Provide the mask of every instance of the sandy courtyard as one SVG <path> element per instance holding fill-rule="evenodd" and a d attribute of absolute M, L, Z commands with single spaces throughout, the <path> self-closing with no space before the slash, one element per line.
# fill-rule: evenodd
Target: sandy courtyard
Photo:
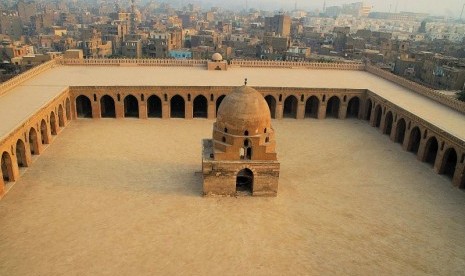
<path fill-rule="evenodd" d="M 285 120 L 273 122 L 277 133 L 278 157 L 282 165 L 278 198 L 202 198 L 201 193 L 201 139 L 211 137 L 212 120 L 118 120 L 74 120 L 23 175 L 0 203 L 0 275 L 302 275 L 465 275 L 465 193 L 453 188 L 449 179 L 435 174 L 429 165 L 416 161 L 414 157 L 364 122 L 355 120 Z"/>

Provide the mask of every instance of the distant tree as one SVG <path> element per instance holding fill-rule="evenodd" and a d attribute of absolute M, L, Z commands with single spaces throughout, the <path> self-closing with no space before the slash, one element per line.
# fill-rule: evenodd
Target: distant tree
<path fill-rule="evenodd" d="M 465 102 L 465 91 L 459 91 L 461 92 L 457 92 L 457 96 L 458 100 Z"/>

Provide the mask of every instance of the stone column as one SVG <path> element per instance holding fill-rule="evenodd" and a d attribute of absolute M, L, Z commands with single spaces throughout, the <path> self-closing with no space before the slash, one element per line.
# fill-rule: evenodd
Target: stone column
<path fill-rule="evenodd" d="M 326 117 L 326 111 L 327 105 L 326 107 L 326 102 L 322 102 L 318 105 L 318 109 L 317 118 L 320 119 L 325 119 Z"/>
<path fill-rule="evenodd" d="M 384 114 L 382 113 L 381 118 L 380 127 L 379 129 L 382 134 L 384 134 L 385 126 L 385 120 L 386 114 Z M 382 112 L 384 111 L 380 111 Z"/>
<path fill-rule="evenodd" d="M 28 139 L 25 143 L 25 152 L 26 166 L 29 167 L 32 163 L 32 155 L 31 153 L 29 140 Z"/>
<path fill-rule="evenodd" d="M 186 101 L 185 104 L 185 119 L 193 119 L 193 101 Z"/>
<path fill-rule="evenodd" d="M 11 179 L 12 182 L 17 181 L 19 178 L 19 169 L 17 161 L 17 158 L 16 153 L 15 155 L 11 155 L 11 160 L 12 164 L 11 164 L 13 175 L 13 179 Z"/>
<path fill-rule="evenodd" d="M 445 148 L 441 150 L 440 148 L 438 150 L 434 164 L 434 166 L 433 170 L 437 173 L 439 174 L 444 160 Z M 439 143 L 439 148 L 441 145 Z M 440 143 L 439 140 L 438 142 Z"/>
<path fill-rule="evenodd" d="M 455 187 L 462 188 L 461 185 L 464 180 L 465 174 L 465 162 L 459 163 L 460 159 L 457 160 L 457 164 L 455 170 L 455 171 L 452 182 Z M 458 157 L 460 157 L 459 155 Z"/>
<path fill-rule="evenodd" d="M 275 115 L 276 119 L 282 119 L 283 117 L 283 103 L 281 102 L 277 102 L 276 105 Z"/>
<path fill-rule="evenodd" d="M 124 101 L 120 101 L 122 100 L 118 101 L 115 101 L 115 112 L 116 118 L 124 118 Z"/>
<path fill-rule="evenodd" d="M 395 142 L 395 138 L 397 131 L 397 122 L 395 122 L 393 121 L 391 130 L 390 139 L 393 142 Z"/>
<path fill-rule="evenodd" d="M 408 146 L 410 142 L 411 130 L 413 129 L 406 129 L 403 143 L 402 148 L 406 151 L 408 150 Z"/>
<path fill-rule="evenodd" d="M 101 118 L 101 110 L 100 102 L 98 101 L 93 101 L 92 99 L 91 103 L 92 111 L 92 116 L 94 119 L 98 119 Z"/>
<path fill-rule="evenodd" d="M 162 101 L 162 119 L 169 119 L 170 117 L 170 103 L 167 101 Z"/>
<path fill-rule="evenodd" d="M 348 104 L 346 103 L 342 103 L 340 106 L 338 114 L 338 118 L 341 119 L 346 119 L 347 117 L 347 112 Z"/>
<path fill-rule="evenodd" d="M 214 101 L 210 101 L 208 103 L 208 107 L 207 109 L 208 113 L 208 117 L 206 118 L 211 119 L 215 119 L 216 117 L 216 102 Z"/>
<path fill-rule="evenodd" d="M 428 140 L 428 136 L 426 139 L 421 138 L 420 143 L 417 155 L 417 160 L 423 162 L 425 161 L 423 157 L 424 157 L 426 149 L 426 144 Z"/>
<path fill-rule="evenodd" d="M 5 185 L 3 179 L 3 177 L 0 177 L 0 199 L 4 196 L 5 192 Z"/>
<path fill-rule="evenodd" d="M 305 115 L 305 102 L 303 102 L 299 101 L 297 107 L 297 114 L 296 119 L 304 119 Z"/>
<path fill-rule="evenodd" d="M 142 101 L 139 101 L 139 119 L 146 119 L 148 118 L 147 109 L 147 103 L 148 102 L 140 100 Z"/>

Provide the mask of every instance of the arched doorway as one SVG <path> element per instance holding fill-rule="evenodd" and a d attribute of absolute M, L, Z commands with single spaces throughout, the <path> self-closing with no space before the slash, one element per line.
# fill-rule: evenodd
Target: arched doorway
<path fill-rule="evenodd" d="M 375 108 L 375 127 L 379 128 L 381 124 L 382 114 L 382 109 L 380 105 L 377 105 Z"/>
<path fill-rule="evenodd" d="M 193 104 L 193 117 L 196 118 L 207 118 L 208 116 L 208 103 L 207 98 L 202 95 L 199 95 L 194 99 Z"/>
<path fill-rule="evenodd" d="M 3 152 L 1 159 L 1 164 L 2 176 L 5 183 L 7 182 L 11 182 L 15 181 L 13 171 L 13 166 L 10 155 L 8 152 Z"/>
<path fill-rule="evenodd" d="M 139 108 L 138 101 L 136 97 L 132 95 L 127 95 L 124 99 L 124 116 L 127 117 L 139 118 Z"/>
<path fill-rule="evenodd" d="M 326 110 L 326 117 L 338 118 L 339 116 L 340 99 L 337 96 L 333 96 L 328 100 Z"/>
<path fill-rule="evenodd" d="M 179 95 L 176 95 L 172 97 L 170 103 L 170 117 L 173 118 L 185 118 L 185 102 L 183 98 Z"/>
<path fill-rule="evenodd" d="M 236 192 L 245 193 L 252 193 L 253 189 L 253 185 L 254 177 L 253 172 L 249 169 L 246 168 L 238 172 L 236 179 Z"/>
<path fill-rule="evenodd" d="M 56 122 L 55 113 L 52 111 L 50 115 L 50 120 L 51 134 L 53 135 L 57 135 L 57 129 Z"/>
<path fill-rule="evenodd" d="M 371 100 L 369 98 L 366 103 L 366 107 L 365 114 L 364 118 L 368 121 L 370 121 L 371 117 L 371 114 L 373 105 Z"/>
<path fill-rule="evenodd" d="M 286 118 L 297 118 L 297 109 L 298 101 L 296 97 L 292 95 L 290 95 L 285 99 L 284 104 L 283 117 Z"/>
<path fill-rule="evenodd" d="M 419 149 L 421 138 L 421 133 L 418 127 L 414 127 L 411 132 L 410 134 L 410 138 L 408 143 L 407 150 L 410 152 L 417 154 Z"/>
<path fill-rule="evenodd" d="M 424 156 L 421 160 L 432 165 L 433 166 L 434 166 L 437 155 L 438 150 L 439 146 L 437 139 L 434 137 L 430 137 L 426 143 Z"/>
<path fill-rule="evenodd" d="M 307 99 L 305 107 L 305 118 L 318 118 L 319 99 L 315 96 L 311 96 L 311 97 Z"/>
<path fill-rule="evenodd" d="M 68 97 L 66 100 L 66 117 L 69 122 L 71 119 L 71 111 L 70 100 Z"/>
<path fill-rule="evenodd" d="M 444 155 L 442 164 L 439 173 L 447 176 L 452 179 L 455 173 L 455 171 L 457 163 L 457 154 L 454 148 L 451 148 L 447 149 Z"/>
<path fill-rule="evenodd" d="M 31 128 L 29 132 L 29 139 L 30 149 L 31 155 L 35 155 L 39 154 L 39 143 L 37 137 L 37 133 L 35 129 L 33 128 Z"/>
<path fill-rule="evenodd" d="M 385 123 L 383 133 L 389 135 L 390 135 L 392 131 L 393 117 L 392 113 L 390 110 L 386 115 L 385 119 Z"/>
<path fill-rule="evenodd" d="M 404 119 L 402 118 L 398 120 L 396 128 L 395 142 L 398 143 L 403 144 L 405 136 L 406 127 L 406 123 Z"/>
<path fill-rule="evenodd" d="M 92 111 L 91 102 L 89 98 L 83 95 L 81 95 L 76 98 L 76 107 L 77 117 L 80 118 L 92 118 Z"/>
<path fill-rule="evenodd" d="M 58 108 L 58 115 L 59 127 L 64 127 L 64 114 L 62 105 L 60 104 Z"/>
<path fill-rule="evenodd" d="M 41 138 L 42 144 L 49 144 L 49 139 L 48 134 L 47 125 L 44 119 L 43 121 L 42 119 L 41 124 L 41 128 L 40 130 L 41 134 Z"/>
<path fill-rule="evenodd" d="M 271 118 L 275 119 L 277 117 L 275 116 L 276 110 L 276 101 L 274 97 L 270 95 L 267 95 L 265 98 L 266 101 L 270 110 Z"/>
<path fill-rule="evenodd" d="M 158 96 L 154 95 L 152 95 L 147 99 L 147 103 L 148 117 L 151 118 L 162 118 L 162 104 L 161 100 Z"/>
<path fill-rule="evenodd" d="M 105 95 L 100 99 L 101 117 L 104 118 L 116 118 L 115 103 L 114 99 L 110 96 L 109 95 Z"/>
<path fill-rule="evenodd" d="M 16 144 L 16 155 L 18 167 L 28 167 L 28 165 L 29 165 L 27 161 L 26 150 L 24 142 L 20 139 L 19 138 Z"/>
<path fill-rule="evenodd" d="M 359 114 L 360 104 L 360 100 L 358 97 L 354 97 L 349 101 L 347 111 L 347 118 L 358 118 Z"/>

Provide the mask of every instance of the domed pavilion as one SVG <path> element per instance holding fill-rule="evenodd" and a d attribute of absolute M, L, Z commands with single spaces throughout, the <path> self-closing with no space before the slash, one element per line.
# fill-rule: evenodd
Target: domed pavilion
<path fill-rule="evenodd" d="M 271 124 L 271 117 L 269 107 L 263 96 L 253 88 L 245 85 L 237 88 L 222 101 L 217 114 L 217 120 L 213 126 L 213 139 L 203 140 L 203 173 L 204 181 L 203 185 L 204 195 L 242 195 L 251 194 L 255 196 L 277 196 L 277 191 L 280 165 L 277 160 L 275 134 Z"/>

